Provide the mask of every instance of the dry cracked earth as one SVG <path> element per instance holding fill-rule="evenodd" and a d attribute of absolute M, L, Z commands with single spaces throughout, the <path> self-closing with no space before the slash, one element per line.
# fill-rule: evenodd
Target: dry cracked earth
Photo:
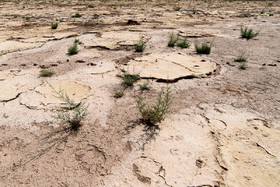
<path fill-rule="evenodd" d="M 242 187 L 246 186 L 259 187 L 280 187 L 280 47 L 280 1 L 105 1 L 87 1 L 39 0 L 21 1 L 1 0 L 0 5 L 0 178 L 0 186 L 132 186 L 217 187 L 221 186 Z M 80 131 L 74 133 L 64 124 L 52 117 L 63 102 L 55 97 L 51 86 L 56 90 L 63 89 L 76 103 L 87 101 L 89 114 L 83 122 Z M 142 122 L 136 103 L 137 97 L 143 97 L 145 102 L 151 104 L 156 102 L 158 93 L 168 85 L 171 89 L 172 105 L 164 121 L 154 126 L 148 126 Z M 132 87 L 125 89 L 121 83 L 120 73 L 125 72 L 140 74 L 141 79 Z M 187 38 L 191 44 L 190 48 L 168 47 L 167 44 L 171 33 Z M 211 55 L 200 55 L 195 52 L 195 43 L 209 42 L 212 46 Z M 240 38 L 240 28 L 246 26 L 260 32 L 257 37 L 248 40 Z M 248 58 L 247 69 L 239 69 L 240 63 L 233 60 L 243 52 Z M 134 45 L 141 39 L 147 43 L 144 53 L 134 52 Z M 78 54 L 68 55 L 67 50 L 73 43 L 78 38 Z M 50 77 L 39 77 L 41 69 L 56 73 Z M 149 81 L 150 90 L 141 91 L 138 85 Z M 124 97 L 114 98 L 115 92 L 124 90 Z M 58 22 L 58 29 L 51 29 L 50 24 Z M 82 17 L 71 17 L 78 12 Z"/>

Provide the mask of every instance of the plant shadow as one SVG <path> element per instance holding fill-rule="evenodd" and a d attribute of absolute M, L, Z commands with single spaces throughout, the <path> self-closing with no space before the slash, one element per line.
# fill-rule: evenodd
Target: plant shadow
<path fill-rule="evenodd" d="M 139 145 L 140 149 L 144 150 L 146 144 L 147 144 L 152 140 L 154 140 L 156 135 L 158 135 L 158 134 L 160 130 L 159 126 L 151 123 L 149 123 L 141 119 L 137 119 L 139 120 L 133 120 L 129 122 L 130 125 L 125 128 L 126 131 L 130 131 L 136 127 L 137 126 L 143 126 L 143 134 L 139 136 L 141 137 L 135 142 Z"/>
<path fill-rule="evenodd" d="M 24 151 L 23 156 L 19 161 L 15 162 L 13 162 L 13 164 L 11 168 L 4 173 L 7 173 L 0 177 L 4 177 L 10 174 L 10 172 L 14 172 L 19 169 L 27 165 L 27 164 L 40 158 L 46 154 L 53 150 L 58 150 L 56 151 L 64 150 L 70 136 L 76 136 L 76 135 L 78 131 L 75 131 L 72 127 L 66 126 L 68 127 L 63 127 L 59 129 L 52 132 L 50 132 L 44 136 L 37 142 L 33 144 L 29 144 Z M 27 149 L 34 149 L 35 147 L 35 151 L 30 151 Z"/>

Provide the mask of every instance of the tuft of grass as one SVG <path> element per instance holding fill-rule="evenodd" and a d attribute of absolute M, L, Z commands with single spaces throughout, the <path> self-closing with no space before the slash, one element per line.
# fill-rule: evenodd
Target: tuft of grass
<path fill-rule="evenodd" d="M 170 94 L 171 94 L 171 91 L 169 87 L 168 87 L 165 89 L 162 88 L 160 93 L 158 95 L 157 99 L 157 103 L 148 107 L 147 104 L 143 103 L 143 99 L 141 97 L 137 99 L 137 107 L 141 115 L 142 120 L 146 123 L 150 125 L 156 125 L 154 124 L 159 123 L 163 120 L 164 120 L 165 115 L 169 112 L 169 109 L 171 105 L 172 101 Z"/>
<path fill-rule="evenodd" d="M 174 8 L 175 11 L 180 11 L 181 9 L 181 7 L 179 6 L 177 6 L 175 7 Z"/>
<path fill-rule="evenodd" d="M 133 84 L 139 80 L 140 79 L 140 75 L 138 74 L 130 74 L 126 72 L 122 75 L 121 74 L 122 81 L 122 85 L 129 87 L 134 85 Z"/>
<path fill-rule="evenodd" d="M 74 44 L 68 48 L 68 54 L 71 55 L 77 54 L 79 52 L 78 49 L 77 43 L 74 42 Z"/>
<path fill-rule="evenodd" d="M 56 73 L 46 70 L 41 70 L 39 76 L 40 77 L 50 77 L 54 75 Z"/>
<path fill-rule="evenodd" d="M 141 40 L 137 42 L 139 43 L 136 43 L 134 47 L 135 47 L 135 51 L 138 52 L 143 52 L 145 50 L 146 46 L 145 42 L 141 39 Z"/>
<path fill-rule="evenodd" d="M 57 21 L 56 23 L 51 23 L 51 29 L 57 29 L 58 25 Z"/>
<path fill-rule="evenodd" d="M 260 13 L 263 14 L 265 13 L 265 10 L 263 8 Z"/>
<path fill-rule="evenodd" d="M 117 93 L 116 91 L 114 97 L 116 98 L 120 98 L 124 96 L 124 91 L 118 91 Z"/>
<path fill-rule="evenodd" d="M 82 15 L 78 13 L 76 13 L 76 14 L 71 17 L 74 18 L 78 18 L 82 17 Z"/>
<path fill-rule="evenodd" d="M 146 90 L 150 90 L 151 87 L 149 85 L 149 81 L 145 81 L 144 83 L 139 85 L 140 90 L 142 91 Z"/>
<path fill-rule="evenodd" d="M 274 16 L 274 14 L 272 13 L 270 13 L 269 16 Z"/>
<path fill-rule="evenodd" d="M 178 47 L 185 48 L 189 48 L 191 44 L 188 42 L 186 38 L 182 40 L 179 40 L 179 42 L 177 44 Z"/>
<path fill-rule="evenodd" d="M 244 62 L 239 65 L 239 69 L 246 70 L 248 67 L 246 62 Z"/>
<path fill-rule="evenodd" d="M 196 43 L 195 45 L 195 49 L 198 54 L 210 54 L 211 53 L 211 49 L 212 45 L 213 44 L 203 43 L 200 45 Z"/>
<path fill-rule="evenodd" d="M 234 59 L 235 62 L 247 62 L 247 58 L 248 58 L 245 53 L 240 54 L 237 58 Z"/>
<path fill-rule="evenodd" d="M 252 39 L 252 38 L 257 36 L 258 35 L 260 31 L 256 32 L 254 32 L 252 28 L 250 29 L 248 29 L 248 27 L 243 28 L 242 26 L 241 28 L 241 36 L 242 38 L 246 38 L 247 40 Z"/>
<path fill-rule="evenodd" d="M 79 44 L 81 43 L 79 39 L 75 38 L 74 43 Z"/>
<path fill-rule="evenodd" d="M 60 89 L 61 90 L 57 91 L 50 85 L 51 89 L 52 88 L 55 95 L 54 96 L 60 100 L 65 103 L 66 107 L 62 111 L 56 112 L 56 115 L 52 116 L 52 117 L 61 121 L 61 122 L 69 124 L 71 129 L 75 131 L 79 131 L 80 127 L 82 126 L 81 121 L 84 120 L 89 113 L 88 112 L 88 106 L 90 106 L 86 104 L 86 102 L 75 103 L 67 94 L 64 90 Z"/>
<path fill-rule="evenodd" d="M 176 35 L 172 32 L 169 37 L 168 46 L 169 47 L 174 47 L 177 42 L 179 38 L 178 35 Z"/>

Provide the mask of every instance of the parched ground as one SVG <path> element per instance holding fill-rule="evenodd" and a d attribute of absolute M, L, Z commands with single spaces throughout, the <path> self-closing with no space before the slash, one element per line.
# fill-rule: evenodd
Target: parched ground
<path fill-rule="evenodd" d="M 229 186 L 276 187 L 280 186 L 280 51 L 280 1 L 100 1 L 7 1 L 0 2 L 0 186 L 172 186 L 176 187 L 185 186 L 208 187 Z M 89 114 L 83 122 L 80 131 L 75 132 L 52 117 L 63 103 L 55 97 L 51 85 L 56 90 L 63 89 L 76 102 L 87 102 Z M 167 86 L 171 88 L 172 105 L 164 121 L 154 126 L 148 126 L 141 122 L 136 103 L 137 97 L 142 97 L 146 103 L 155 104 L 159 91 Z M 182 37 L 186 36 L 191 45 L 189 49 L 173 48 L 167 46 L 171 32 Z M 141 78 L 134 86 L 126 89 L 121 84 L 120 75 L 125 71 L 139 74 Z M 258 36 L 250 40 L 240 39 L 240 29 L 243 25 L 260 32 Z M 200 55 L 195 52 L 195 43 L 212 43 L 211 55 Z M 247 69 L 242 70 L 234 59 L 244 52 L 248 58 Z M 134 52 L 134 44 L 140 40 L 146 41 L 146 50 L 142 53 Z M 67 50 L 73 43 L 75 39 L 79 40 L 78 46 L 79 52 L 75 55 L 68 55 Z M 39 77 L 41 69 L 56 73 L 51 77 Z M 145 83 L 148 79 L 151 90 L 141 91 L 138 85 Z M 113 97 L 117 91 L 124 91 L 124 96 L 120 98 Z M 50 24 L 58 22 L 58 29 L 51 29 Z M 77 13 L 82 15 L 78 18 L 71 17 Z"/>

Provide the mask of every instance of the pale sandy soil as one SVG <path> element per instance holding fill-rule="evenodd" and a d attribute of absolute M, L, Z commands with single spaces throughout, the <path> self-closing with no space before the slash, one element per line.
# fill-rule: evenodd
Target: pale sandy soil
<path fill-rule="evenodd" d="M 275 187 L 280 186 L 280 50 L 280 1 L 102 1 L 30 1 L 1 1 L 0 8 L 0 186 L 175 186 L 202 186 L 206 187 L 229 186 Z M 49 84 L 56 89 L 64 89 L 75 102 L 87 101 L 89 114 L 84 121 L 80 131 L 75 133 L 67 128 L 67 124 L 63 124 L 51 117 L 62 103 L 54 96 Z M 142 124 L 135 100 L 141 96 L 148 103 L 155 102 L 160 89 L 168 84 L 172 91 L 172 105 L 164 121 L 152 127 Z M 141 80 L 133 87 L 124 90 L 124 96 L 118 99 L 114 97 L 115 92 L 123 89 L 119 75 L 123 70 L 140 74 Z M 187 35 L 192 46 L 188 49 L 166 47 L 171 32 L 182 36 Z M 197 55 L 194 46 L 196 42 L 212 42 L 213 46 L 210 55 Z M 240 39 L 240 26 L 247 26 L 261 33 L 255 38 L 250 40 Z M 248 68 L 244 70 L 239 69 L 239 63 L 233 60 L 244 51 L 248 57 Z M 148 43 L 144 53 L 135 53 L 133 45 L 142 38 Z M 66 51 L 76 38 L 80 40 L 78 54 L 69 56 Z M 150 81 L 151 90 L 141 92 L 138 85 L 145 82 L 145 78 Z M 46 78 L 38 77 L 41 69 L 55 72 L 54 76 Z M 50 23 L 59 22 L 57 30 L 50 29 Z M 81 18 L 71 18 L 77 11 L 81 14 Z M 182 7 L 178 12 L 173 7 Z M 136 24 L 128 24 L 131 19 Z"/>

